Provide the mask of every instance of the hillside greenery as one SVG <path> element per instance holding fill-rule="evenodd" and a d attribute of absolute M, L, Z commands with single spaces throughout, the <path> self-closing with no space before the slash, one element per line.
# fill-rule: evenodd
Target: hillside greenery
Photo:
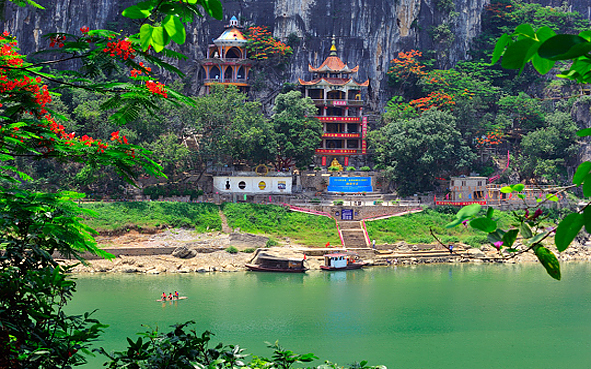
<path fill-rule="evenodd" d="M 319 216 L 289 211 L 285 207 L 274 205 L 263 205 L 247 203 L 223 203 L 222 208 L 223 212 L 227 219 L 230 227 L 237 228 L 244 232 L 267 234 L 276 238 L 281 238 L 288 237 L 295 242 L 314 247 L 324 246 L 328 242 L 334 245 L 339 245 L 340 241 L 334 220 L 323 216 Z"/>
<path fill-rule="evenodd" d="M 154 202 L 111 202 L 81 203 L 82 208 L 92 211 L 95 216 L 85 218 L 84 223 L 100 232 L 123 231 L 131 228 L 136 229 L 150 229 L 172 227 L 194 228 L 197 232 L 220 231 L 222 227 L 222 221 L 219 214 L 220 209 L 226 217 L 229 225 L 232 229 L 240 228 L 244 232 L 267 235 L 273 239 L 282 239 L 286 237 L 297 243 L 310 246 L 323 246 L 328 242 L 334 245 L 339 245 L 340 241 L 334 220 L 326 217 L 288 211 L 285 207 L 274 205 L 262 205 L 246 203 L 225 203 L 220 206 L 208 203 Z"/>
<path fill-rule="evenodd" d="M 438 207 L 436 208 L 426 208 L 422 212 L 372 221 L 367 221 L 366 226 L 370 239 L 375 239 L 377 244 L 387 243 L 391 244 L 402 241 L 411 244 L 434 244 L 438 242 L 429 234 L 431 230 L 444 244 L 461 242 L 476 248 L 486 244 L 490 244 L 485 233 L 471 227 L 461 226 L 450 228 L 445 228 L 453 219 L 459 209 L 450 207 Z M 512 225 L 519 222 L 513 211 L 495 211 L 495 218 L 498 222 L 499 226 L 507 228 Z M 555 222 L 560 216 L 561 212 L 553 209 L 546 209 L 544 213 L 546 218 L 543 223 L 548 226 L 555 226 Z M 524 213 L 520 210 L 519 214 Z"/>
<path fill-rule="evenodd" d="M 181 227 L 186 228 L 194 228 L 199 232 L 203 232 L 221 230 L 222 221 L 219 215 L 219 207 L 214 204 L 205 203 L 155 202 L 107 202 L 85 203 L 81 204 L 82 208 L 92 210 L 95 216 L 84 219 L 86 224 L 100 232 L 123 230 L 133 226 L 139 228 Z"/>

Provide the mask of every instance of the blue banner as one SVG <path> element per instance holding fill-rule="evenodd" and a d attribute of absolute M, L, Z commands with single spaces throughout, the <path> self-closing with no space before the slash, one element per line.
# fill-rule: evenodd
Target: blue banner
<path fill-rule="evenodd" d="M 349 193 L 362 192 L 372 192 L 371 177 L 329 177 L 329 183 L 327 191 L 332 192 L 345 192 Z"/>

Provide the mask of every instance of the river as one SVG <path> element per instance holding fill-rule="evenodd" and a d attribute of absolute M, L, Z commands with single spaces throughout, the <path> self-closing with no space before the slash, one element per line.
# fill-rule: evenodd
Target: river
<path fill-rule="evenodd" d="M 591 362 L 591 263 L 563 264 L 563 281 L 555 281 L 537 264 L 503 265 L 433 265 L 410 267 L 378 267 L 346 272 L 309 272 L 305 274 L 256 273 L 252 272 L 154 275 L 134 274 L 111 274 L 77 275 L 78 291 L 68 308 L 70 314 L 98 309 L 94 316 L 110 326 L 98 344 L 109 350 L 125 348 L 127 336 L 135 338 L 135 333 L 143 330 L 141 324 L 165 328 L 174 323 L 195 320 L 198 331 L 209 330 L 215 333 L 214 341 L 226 344 L 236 344 L 259 356 L 272 356 L 264 341 L 276 342 L 298 353 L 314 352 L 320 359 L 313 364 L 318 365 L 327 360 L 344 365 L 355 361 L 368 360 L 370 365 L 384 364 L 389 368 L 480 368 L 587 368 Z M 174 302 L 156 302 L 162 293 L 176 290 L 189 299 Z M 105 359 L 92 359 L 86 368 L 99 368 Z"/>

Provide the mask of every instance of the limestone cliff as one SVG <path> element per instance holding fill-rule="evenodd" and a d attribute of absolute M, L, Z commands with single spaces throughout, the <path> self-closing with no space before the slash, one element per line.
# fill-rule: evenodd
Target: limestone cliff
<path fill-rule="evenodd" d="M 203 57 L 209 42 L 220 34 L 231 15 L 236 15 L 242 23 L 268 26 L 276 37 L 285 41 L 290 34 L 299 36 L 289 68 L 282 76 L 285 80 L 275 79 L 275 85 L 266 85 L 271 90 L 276 89 L 280 82 L 296 82 L 298 77 L 308 78 L 308 64 L 319 65 L 328 54 L 331 35 L 336 35 L 338 52 L 340 58 L 351 66 L 361 65 L 357 80 L 371 79 L 367 99 L 372 109 L 378 110 L 385 104 L 387 85 L 385 76 L 390 62 L 398 52 L 412 49 L 435 50 L 441 67 L 449 66 L 466 57 L 471 40 L 480 30 L 480 17 L 483 7 L 491 0 L 454 0 L 454 9 L 440 10 L 436 0 L 280 0 L 267 1 L 245 0 L 225 0 L 224 5 L 225 21 L 201 19 L 190 25 L 186 44 L 181 49 L 190 59 L 181 65 L 182 69 L 193 78 L 193 88 L 198 89 L 197 75 L 198 67 L 196 61 Z M 21 8 L 8 3 L 5 10 L 5 20 L 0 28 L 16 35 L 23 51 L 27 54 L 44 46 L 43 34 L 56 31 L 75 32 L 82 26 L 119 30 L 132 29 L 130 21 L 120 16 L 121 11 L 133 2 L 129 0 L 38 0 L 48 9 L 43 12 L 29 7 Z M 591 7 L 587 0 L 569 0 L 569 4 L 585 16 L 591 16 Z M 434 37 L 433 28 L 445 24 L 449 33 L 440 37 Z M 539 0 L 545 5 L 563 1 L 553 0 Z"/>

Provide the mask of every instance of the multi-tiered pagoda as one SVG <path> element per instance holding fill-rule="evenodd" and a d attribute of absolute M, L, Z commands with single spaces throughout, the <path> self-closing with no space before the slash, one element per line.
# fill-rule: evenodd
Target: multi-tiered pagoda
<path fill-rule="evenodd" d="M 233 16 L 230 21 L 230 25 L 225 26 L 226 29 L 217 39 L 213 40 L 213 44 L 209 45 L 207 58 L 201 61 L 204 83 L 208 94 L 210 85 L 218 83 L 237 86 L 242 92 L 246 92 L 249 86 L 248 79 L 252 61 L 247 58 L 247 54 L 246 45 L 248 41 L 240 30 L 237 18 Z"/>
<path fill-rule="evenodd" d="M 352 78 L 352 74 L 357 73 L 359 66 L 350 69 L 337 55 L 334 36 L 333 36 L 330 54 L 317 69 L 309 65 L 309 70 L 313 75 L 313 79 L 309 81 L 299 80 L 300 85 L 305 88 L 305 96 L 313 99 L 319 110 L 317 118 L 322 122 L 324 127 L 321 146 L 315 151 L 323 166 L 331 163 L 335 160 L 347 167 L 351 156 L 366 155 L 366 145 L 367 117 L 363 117 L 363 110 L 362 89 L 369 85 L 369 80 L 359 84 Z"/>

